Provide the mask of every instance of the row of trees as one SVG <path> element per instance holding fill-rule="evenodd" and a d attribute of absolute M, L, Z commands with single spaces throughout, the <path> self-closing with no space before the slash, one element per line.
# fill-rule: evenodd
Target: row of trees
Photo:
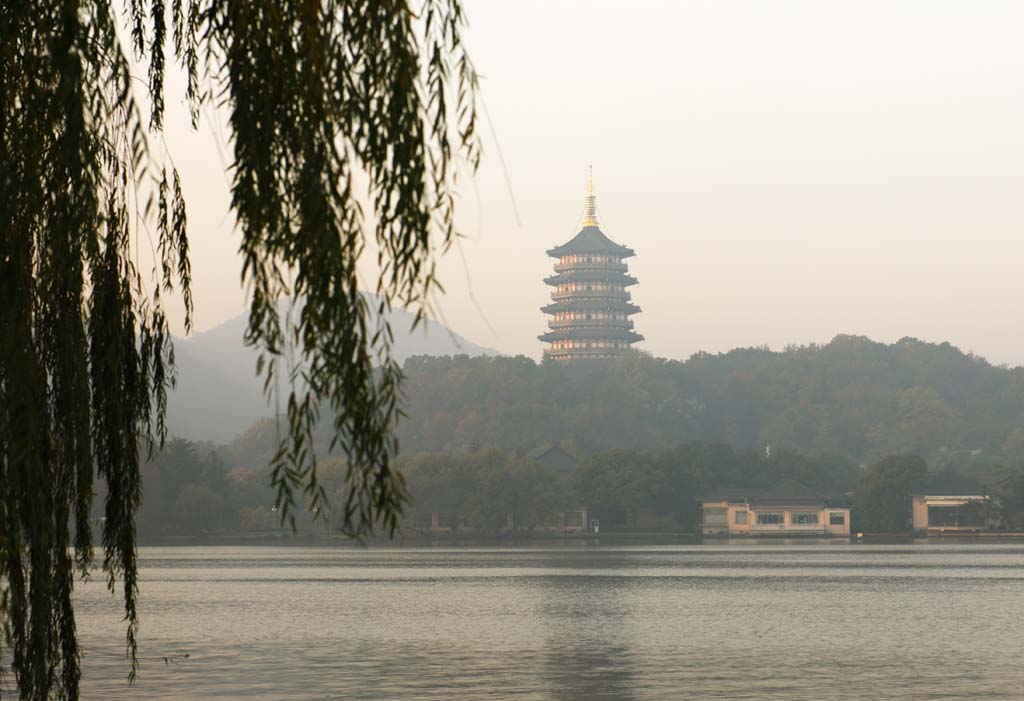
<path fill-rule="evenodd" d="M 261 510 L 272 516 L 274 496 L 264 469 L 258 472 L 244 467 L 231 467 L 225 461 L 225 457 L 211 446 L 176 438 L 168 442 L 162 451 L 142 466 L 143 502 L 138 517 L 138 530 L 142 537 L 181 535 L 195 535 L 206 532 L 274 527 L 273 519 L 255 517 Z"/>
<path fill-rule="evenodd" d="M 142 466 L 143 484 L 143 502 L 138 515 L 138 531 L 143 538 L 234 532 L 264 532 L 281 530 L 282 522 L 275 500 L 276 494 L 269 481 L 267 461 L 247 462 L 238 460 L 238 455 L 228 448 L 174 438 L 160 452 Z M 349 472 L 343 460 L 335 458 L 320 463 L 318 482 L 327 500 L 314 503 L 309 499 L 295 514 L 300 531 L 312 528 L 316 516 L 322 516 L 316 527 L 327 531 L 336 530 L 345 522 L 344 507 L 348 493 Z"/>
<path fill-rule="evenodd" d="M 656 454 L 617 449 L 592 455 L 570 472 L 563 475 L 520 456 L 487 449 L 460 456 L 436 453 L 416 455 L 403 464 L 412 498 L 411 525 L 428 526 L 433 513 L 446 517 L 445 526 L 473 525 L 494 532 L 506 529 L 529 530 L 543 524 L 559 525 L 562 512 L 586 506 L 592 515 L 600 518 L 603 528 L 696 530 L 700 521 L 698 497 L 717 488 L 733 486 L 764 487 L 792 479 L 853 507 L 853 529 L 871 533 L 903 533 L 911 531 L 911 493 L 932 478 L 971 480 L 953 471 L 930 472 L 924 459 L 916 455 L 890 455 L 864 468 L 836 458 L 811 458 L 792 452 L 738 453 L 727 445 L 693 442 Z M 986 520 L 1012 527 L 1024 526 L 1024 470 L 1006 472 Z"/>
<path fill-rule="evenodd" d="M 568 484 L 551 470 L 523 456 L 485 448 L 462 456 L 443 454 L 421 454 L 406 460 L 402 466 L 412 499 L 406 525 L 422 527 L 430 526 L 432 514 L 442 514 L 446 525 L 456 530 L 465 524 L 495 532 L 508 528 L 528 531 L 553 519 L 563 510 L 571 508 L 576 498 Z"/>
<path fill-rule="evenodd" d="M 810 457 L 790 451 L 739 452 L 724 444 L 690 442 L 657 453 L 618 449 L 593 454 L 569 471 L 559 472 L 538 463 L 522 452 L 484 449 L 461 453 L 433 452 L 404 456 L 400 464 L 411 501 L 402 524 L 409 530 L 437 525 L 496 533 L 508 530 L 527 532 L 544 525 L 561 525 L 562 513 L 586 506 L 605 528 L 694 530 L 699 520 L 698 497 L 719 487 L 739 486 L 762 487 L 792 479 L 836 498 L 854 499 L 854 529 L 869 532 L 897 533 L 909 530 L 911 489 L 931 475 L 923 458 L 913 455 L 888 456 L 864 468 L 840 457 Z M 143 468 L 144 499 L 139 518 L 139 532 L 145 537 L 224 532 L 267 532 L 280 526 L 265 472 L 234 464 L 231 452 L 177 439 Z M 300 526 L 331 531 L 342 521 L 348 468 L 342 460 L 330 460 L 322 464 L 320 482 L 328 499 L 314 508 L 323 509 L 317 526 L 309 509 L 300 515 Z M 1006 471 L 999 500 L 1004 522 L 1013 525 L 1024 509 L 1024 471 Z"/>
<path fill-rule="evenodd" d="M 686 530 L 694 529 L 698 516 L 698 497 L 722 486 L 742 486 L 761 487 L 792 479 L 827 493 L 840 493 L 853 489 L 860 472 L 856 465 L 840 458 L 813 459 L 791 451 L 773 451 L 769 453 L 737 452 L 727 445 L 691 442 L 657 454 L 620 450 L 613 450 L 593 455 L 569 475 L 569 482 L 578 498 L 602 516 L 602 523 L 638 527 L 638 515 L 643 511 L 657 515 L 661 526 L 673 525 Z"/>

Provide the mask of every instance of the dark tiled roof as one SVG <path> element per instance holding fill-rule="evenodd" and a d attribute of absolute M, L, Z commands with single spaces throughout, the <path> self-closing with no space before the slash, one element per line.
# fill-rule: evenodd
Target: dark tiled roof
<path fill-rule="evenodd" d="M 697 501 L 706 502 L 730 502 L 734 503 L 745 502 L 753 494 L 760 490 L 756 488 L 751 489 L 743 488 L 722 488 L 708 493 L 707 495 L 698 497 Z"/>
<path fill-rule="evenodd" d="M 851 494 L 841 493 L 836 493 L 828 497 L 827 502 L 827 507 L 842 508 L 853 508 L 854 504 L 854 499 Z"/>
<path fill-rule="evenodd" d="M 751 501 L 752 504 L 760 506 L 824 506 L 827 500 L 825 495 L 792 480 L 786 480 L 781 483 L 765 489 L 756 494 Z"/>
<path fill-rule="evenodd" d="M 911 490 L 911 495 L 928 496 L 975 496 L 987 494 L 987 490 L 974 479 L 951 475 L 936 475 L 915 484 Z"/>
<path fill-rule="evenodd" d="M 633 250 L 612 241 L 596 226 L 585 226 L 575 237 L 565 244 L 546 251 L 549 256 L 557 258 L 572 253 L 609 252 L 622 258 L 632 257 L 635 253 Z"/>
<path fill-rule="evenodd" d="M 723 501 L 736 503 L 746 502 L 753 506 L 768 507 L 827 507 L 846 508 L 850 506 L 850 499 L 843 494 L 832 497 L 792 480 L 786 480 L 778 484 L 765 488 L 750 487 L 746 488 L 724 488 L 710 492 L 705 496 L 699 497 L 698 501 L 706 502 Z"/>
<path fill-rule="evenodd" d="M 575 468 L 578 462 L 575 457 L 557 445 L 545 449 L 541 449 L 535 452 L 532 456 L 533 461 L 545 466 L 558 472 L 570 472 Z"/>

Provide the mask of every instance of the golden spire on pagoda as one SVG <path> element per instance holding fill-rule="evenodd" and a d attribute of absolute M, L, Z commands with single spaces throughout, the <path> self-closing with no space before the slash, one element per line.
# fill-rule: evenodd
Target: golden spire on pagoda
<path fill-rule="evenodd" d="M 592 166 L 588 166 L 588 178 L 587 193 L 585 201 L 585 212 L 582 224 L 584 227 L 591 226 L 597 226 L 598 224 L 596 213 L 596 197 L 593 190 Z"/>

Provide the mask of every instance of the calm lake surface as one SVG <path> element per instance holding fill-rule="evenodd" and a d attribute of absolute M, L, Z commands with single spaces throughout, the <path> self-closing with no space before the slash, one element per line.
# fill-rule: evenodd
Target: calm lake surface
<path fill-rule="evenodd" d="M 379 549 L 224 547 L 142 548 L 141 670 L 134 689 L 127 686 L 118 603 L 98 580 L 78 587 L 78 612 L 84 648 L 84 699 L 882 699 L 1024 699 L 1024 544 L 997 543 L 891 545 L 768 544 L 636 547 L 599 546 Z"/>

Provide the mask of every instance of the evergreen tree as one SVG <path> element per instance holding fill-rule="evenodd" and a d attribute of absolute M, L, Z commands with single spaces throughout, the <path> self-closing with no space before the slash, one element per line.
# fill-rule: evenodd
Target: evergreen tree
<path fill-rule="evenodd" d="M 856 507 L 854 512 L 857 529 L 873 532 L 898 533 L 910 530 L 911 512 L 910 492 L 913 484 L 927 477 L 927 469 L 925 461 L 917 455 L 898 455 L 888 457 L 868 467 L 861 480 L 856 492 Z"/>

